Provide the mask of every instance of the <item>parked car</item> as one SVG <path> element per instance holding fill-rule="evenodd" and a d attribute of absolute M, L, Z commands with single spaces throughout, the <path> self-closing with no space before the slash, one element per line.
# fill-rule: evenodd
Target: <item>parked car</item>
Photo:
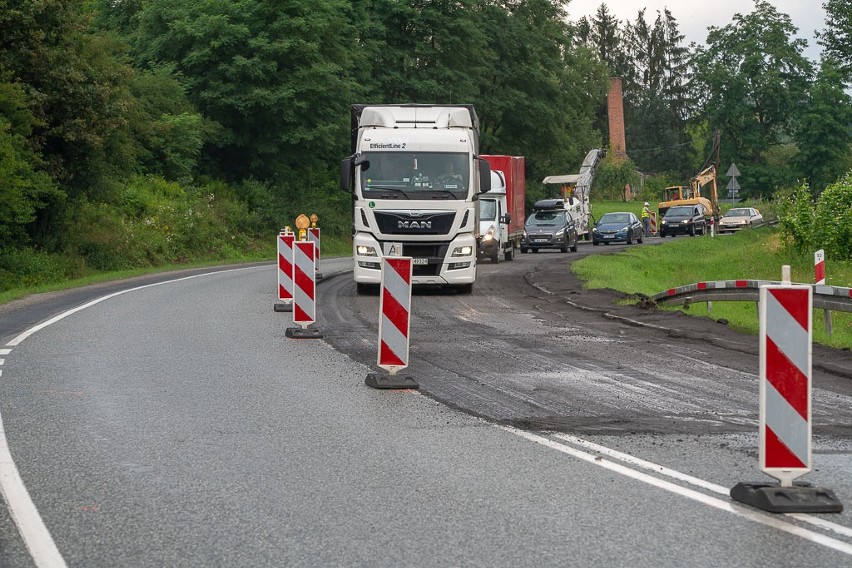
<path fill-rule="evenodd" d="M 742 208 L 732 208 L 722 217 L 719 223 L 719 233 L 730 232 L 734 232 L 744 228 L 753 228 L 765 224 L 762 215 L 756 208 L 746 207 Z"/>
<path fill-rule="evenodd" d="M 644 234 L 642 225 L 634 213 L 628 212 L 611 212 L 603 215 L 597 222 L 592 231 L 592 243 L 596 246 L 602 242 L 606 244 L 613 242 L 624 242 L 631 245 L 634 240 L 642 244 Z"/>
<path fill-rule="evenodd" d="M 541 249 L 548 248 L 557 248 L 562 252 L 566 252 L 570 249 L 573 253 L 577 251 L 577 243 L 578 237 L 575 225 L 568 212 L 563 209 L 543 209 L 539 210 L 538 209 L 528 217 L 525 223 L 523 237 L 521 243 L 521 252 L 525 253 L 529 250 L 536 252 Z M 563 203 L 559 199 L 559 204 Z"/>
<path fill-rule="evenodd" d="M 670 235 L 673 236 L 680 234 L 694 236 L 697 234 L 706 234 L 707 222 L 705 214 L 701 205 L 683 205 L 671 207 L 667 210 L 661 221 L 659 234 L 663 238 Z"/>

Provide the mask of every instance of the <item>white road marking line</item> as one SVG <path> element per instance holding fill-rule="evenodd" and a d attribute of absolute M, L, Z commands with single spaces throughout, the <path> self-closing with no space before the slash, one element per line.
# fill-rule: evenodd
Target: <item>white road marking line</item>
<path fill-rule="evenodd" d="M 6 344 L 9 347 L 14 347 L 18 345 L 33 334 L 73 314 L 109 299 L 131 292 L 153 287 L 222 273 L 227 272 L 249 270 L 260 268 L 267 268 L 264 266 L 230 269 L 195 275 L 151 284 L 136 287 L 124 290 L 98 298 L 85 304 L 62 313 L 49 320 L 37 325 L 22 333 Z"/>
<path fill-rule="evenodd" d="M 3 365 L 5 363 L 5 359 L 0 359 L 0 365 Z"/>
<path fill-rule="evenodd" d="M 557 437 L 570 443 L 584 447 L 602 454 L 655 472 L 726 496 L 730 496 L 730 489 L 720 485 L 677 471 L 595 443 L 590 441 L 566 434 L 556 434 Z M 837 524 L 818 517 L 800 513 L 783 515 L 794 518 L 847 537 L 852 538 L 852 528 Z"/>
<path fill-rule="evenodd" d="M 61 568 L 66 566 L 65 562 L 29 495 L 14 463 L 8 446 L 2 421 L 0 416 L 0 492 L 5 500 L 9 511 L 29 552 L 36 566 L 40 567 Z"/>
<path fill-rule="evenodd" d="M 0 355 L 8 355 L 10 354 L 12 350 L 10 349 L 0 349 Z"/>
<path fill-rule="evenodd" d="M 38 568 L 64 568 L 66 564 L 33 502 L 27 490 L 11 455 L 0 414 L 0 491 L 6 502 L 7 507 L 34 562 Z M 266 268 L 265 266 L 259 266 L 215 271 L 136 287 L 107 295 L 60 314 L 51 319 L 25 331 L 8 343 L 7 348 L 16 346 L 37 332 L 67 317 L 101 302 L 127 293 L 152 287 L 221 273 Z M 6 355 L 12 350 L 4 349 Z"/>
<path fill-rule="evenodd" d="M 852 556 L 852 544 L 847 543 L 773 517 L 758 512 L 727 500 L 723 500 L 635 470 L 603 458 L 563 444 L 549 438 L 500 424 L 499 428 L 518 436 L 556 450 L 595 465 L 670 492 L 693 500 L 703 504 L 770 527 L 795 535 L 826 547 Z"/>

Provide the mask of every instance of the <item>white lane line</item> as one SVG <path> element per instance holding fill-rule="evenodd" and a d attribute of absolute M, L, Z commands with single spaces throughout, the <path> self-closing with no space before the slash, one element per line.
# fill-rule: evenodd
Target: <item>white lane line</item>
<path fill-rule="evenodd" d="M 9 511 L 30 554 L 35 564 L 40 568 L 54 567 L 61 568 L 66 566 L 65 562 L 29 495 L 13 461 L 7 442 L 1 416 L 0 417 L 0 489 Z"/>
<path fill-rule="evenodd" d="M 10 349 L 0 349 L 0 355 L 8 355 L 10 354 L 12 350 Z"/>
<path fill-rule="evenodd" d="M 556 437 L 576 445 L 584 447 L 599 453 L 642 468 L 709 490 L 722 495 L 730 496 L 730 489 L 720 485 L 659 465 L 587 440 L 566 434 L 556 434 Z M 847 537 L 852 538 L 852 528 L 837 524 L 818 517 L 800 513 L 789 513 L 782 516 L 794 518 Z"/>
<path fill-rule="evenodd" d="M 27 490 L 11 455 L 0 414 L 0 492 L 6 501 L 7 507 L 34 562 L 38 568 L 64 568 L 66 564 L 33 502 Z M 60 314 L 51 319 L 25 331 L 8 343 L 7 348 L 16 346 L 37 332 L 71 315 L 104 301 L 126 293 L 153 287 L 221 273 L 266 268 L 266 265 L 216 271 L 140 286 L 107 295 Z M 7 355 L 11 350 L 4 349 Z"/>
<path fill-rule="evenodd" d="M 8 348 L 17 346 L 26 339 L 35 333 L 69 316 L 109 299 L 131 292 L 162 285 L 203 277 L 219 274 L 226 272 L 249 270 L 261 268 L 266 268 L 266 266 L 260 266 L 258 267 L 252 267 L 224 270 L 201 274 L 145 285 L 124 290 L 98 298 L 85 304 L 62 313 L 53 318 L 31 328 L 22 333 L 6 344 Z"/>
<path fill-rule="evenodd" d="M 563 444 L 549 438 L 507 426 L 498 427 L 515 435 L 545 446 L 603 468 L 712 507 L 735 515 L 800 537 L 826 547 L 852 556 L 852 544 L 847 543 L 793 524 L 752 510 L 728 500 L 723 500 L 651 475 L 640 472 L 606 459 Z"/>
<path fill-rule="evenodd" d="M 5 363 L 5 359 L 0 359 L 0 365 L 3 365 Z"/>

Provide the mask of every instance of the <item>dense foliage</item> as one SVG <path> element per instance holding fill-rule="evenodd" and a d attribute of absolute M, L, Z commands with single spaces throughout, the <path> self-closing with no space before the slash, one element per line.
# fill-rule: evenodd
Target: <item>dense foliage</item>
<path fill-rule="evenodd" d="M 781 213 L 778 218 L 782 234 L 797 251 L 808 254 L 820 249 L 824 250 L 827 258 L 837 260 L 852 260 L 852 170 L 840 180 L 828 186 L 814 202 L 809 187 L 805 183 L 788 194 L 781 197 Z"/>
<path fill-rule="evenodd" d="M 482 152 L 525 155 L 531 196 L 546 190 L 535 182 L 550 174 L 575 173 L 589 149 L 607 144 L 606 101 L 607 76 L 624 77 L 629 161 L 604 163 L 597 190 L 615 195 L 638 179 L 635 168 L 673 182 L 683 181 L 701 166 L 713 131 L 722 130 L 723 160 L 738 161 L 746 194 L 769 194 L 806 178 L 814 195 L 850 168 L 849 2 L 826 0 L 827 22 L 819 37 L 826 51 L 818 72 L 803 56 L 789 19 L 763 0 L 756 0 L 752 13 L 735 15 L 730 25 L 710 32 L 706 48 L 685 47 L 673 13 L 639 14 L 633 22 L 619 22 L 602 4 L 594 17 L 571 23 L 558 0 L 463 0 L 424 2 L 417 0 L 95 0 L 0 0 L 0 290 L 104 270 L 270 253 L 271 235 L 301 212 L 316 212 L 327 237 L 346 239 L 349 233 L 349 197 L 336 189 L 337 163 L 348 152 L 349 104 L 356 102 L 474 103 L 482 121 Z"/>

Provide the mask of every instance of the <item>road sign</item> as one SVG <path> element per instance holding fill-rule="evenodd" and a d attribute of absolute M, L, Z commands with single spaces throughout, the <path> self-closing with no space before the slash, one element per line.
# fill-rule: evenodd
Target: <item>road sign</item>
<path fill-rule="evenodd" d="M 740 176 L 741 174 L 734 163 L 732 161 L 732 163 L 728 170 L 726 174 L 727 177 L 731 177 Z"/>
<path fill-rule="evenodd" d="M 732 177 L 729 181 L 726 187 L 726 189 L 735 191 L 741 189 L 741 188 L 736 179 Z"/>

